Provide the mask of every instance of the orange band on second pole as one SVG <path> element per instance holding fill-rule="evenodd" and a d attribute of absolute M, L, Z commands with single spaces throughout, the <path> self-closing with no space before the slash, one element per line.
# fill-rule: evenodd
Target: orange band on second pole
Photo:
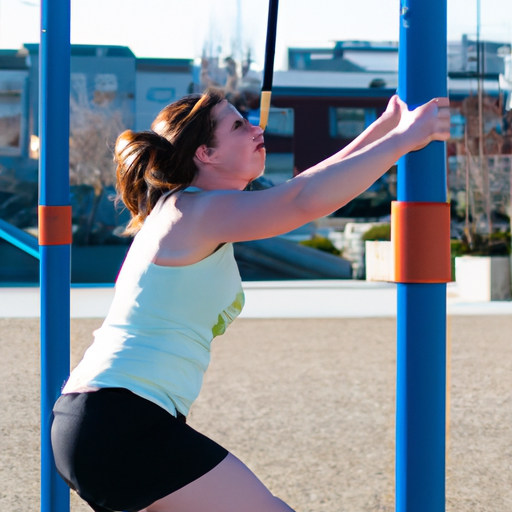
<path fill-rule="evenodd" d="M 450 211 L 448 203 L 413 202 L 402 202 L 394 201 L 392 205 L 392 216 L 391 229 L 395 261 L 395 281 L 399 283 L 445 283 L 451 281 L 450 240 Z"/>
<path fill-rule="evenodd" d="M 39 205 L 38 211 L 39 223 L 39 245 L 64 245 L 72 243 L 72 210 L 71 206 L 47 206 Z"/>

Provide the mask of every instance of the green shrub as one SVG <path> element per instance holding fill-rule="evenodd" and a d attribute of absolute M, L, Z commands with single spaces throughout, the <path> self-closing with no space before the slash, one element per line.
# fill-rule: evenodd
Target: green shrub
<path fill-rule="evenodd" d="M 505 256 L 511 253 L 511 238 L 510 231 L 505 232 L 495 232 L 490 235 L 472 234 L 471 245 L 465 237 L 463 240 L 452 240 L 451 245 L 452 255 L 459 256 L 463 255 L 486 256 Z"/>
<path fill-rule="evenodd" d="M 337 256 L 341 256 L 341 251 L 338 250 L 328 238 L 315 235 L 312 239 L 301 241 L 300 240 L 299 244 L 305 246 L 324 251 Z"/>
<path fill-rule="evenodd" d="M 511 231 L 506 232 L 496 232 L 491 234 L 489 238 L 490 253 L 497 255 L 511 255 Z"/>
<path fill-rule="evenodd" d="M 471 250 L 469 246 L 466 241 L 455 239 L 450 240 L 451 252 L 452 257 L 460 256 L 468 254 L 472 251 Z"/>
<path fill-rule="evenodd" d="M 380 224 L 372 227 L 362 235 L 362 241 L 373 241 L 375 240 L 380 241 L 391 241 L 391 224 Z"/>

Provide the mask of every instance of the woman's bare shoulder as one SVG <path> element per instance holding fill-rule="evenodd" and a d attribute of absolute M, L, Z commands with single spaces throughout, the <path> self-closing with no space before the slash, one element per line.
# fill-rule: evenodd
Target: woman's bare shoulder
<path fill-rule="evenodd" d="M 181 266 L 195 263 L 203 259 L 214 251 L 216 247 L 215 243 L 210 241 L 203 233 L 201 227 L 205 220 L 201 212 L 205 201 L 204 193 L 194 193 L 182 192 L 169 197 L 162 205 L 151 221 L 154 224 L 151 235 L 157 243 L 158 249 L 152 259 L 153 263 L 165 266 Z"/>

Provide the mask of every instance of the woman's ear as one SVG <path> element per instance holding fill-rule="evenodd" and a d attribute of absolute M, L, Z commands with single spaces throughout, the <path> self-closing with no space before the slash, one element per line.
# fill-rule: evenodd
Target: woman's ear
<path fill-rule="evenodd" d="M 195 153 L 195 157 L 202 163 L 207 164 L 211 162 L 211 157 L 214 151 L 214 148 L 210 148 L 203 144 L 199 147 L 197 149 Z"/>

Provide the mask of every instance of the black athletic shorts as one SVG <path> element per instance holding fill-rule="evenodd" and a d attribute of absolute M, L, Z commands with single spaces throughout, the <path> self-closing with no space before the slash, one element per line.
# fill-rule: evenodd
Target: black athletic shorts
<path fill-rule="evenodd" d="M 53 451 L 58 472 L 71 487 L 97 512 L 121 511 L 136 512 L 190 483 L 208 472 L 221 462 L 229 454 L 225 449 L 187 425 L 184 416 L 175 417 L 159 406 L 122 388 L 106 388 L 95 392 L 65 394 L 60 397 L 54 407 L 54 418 L 51 434 Z"/>

